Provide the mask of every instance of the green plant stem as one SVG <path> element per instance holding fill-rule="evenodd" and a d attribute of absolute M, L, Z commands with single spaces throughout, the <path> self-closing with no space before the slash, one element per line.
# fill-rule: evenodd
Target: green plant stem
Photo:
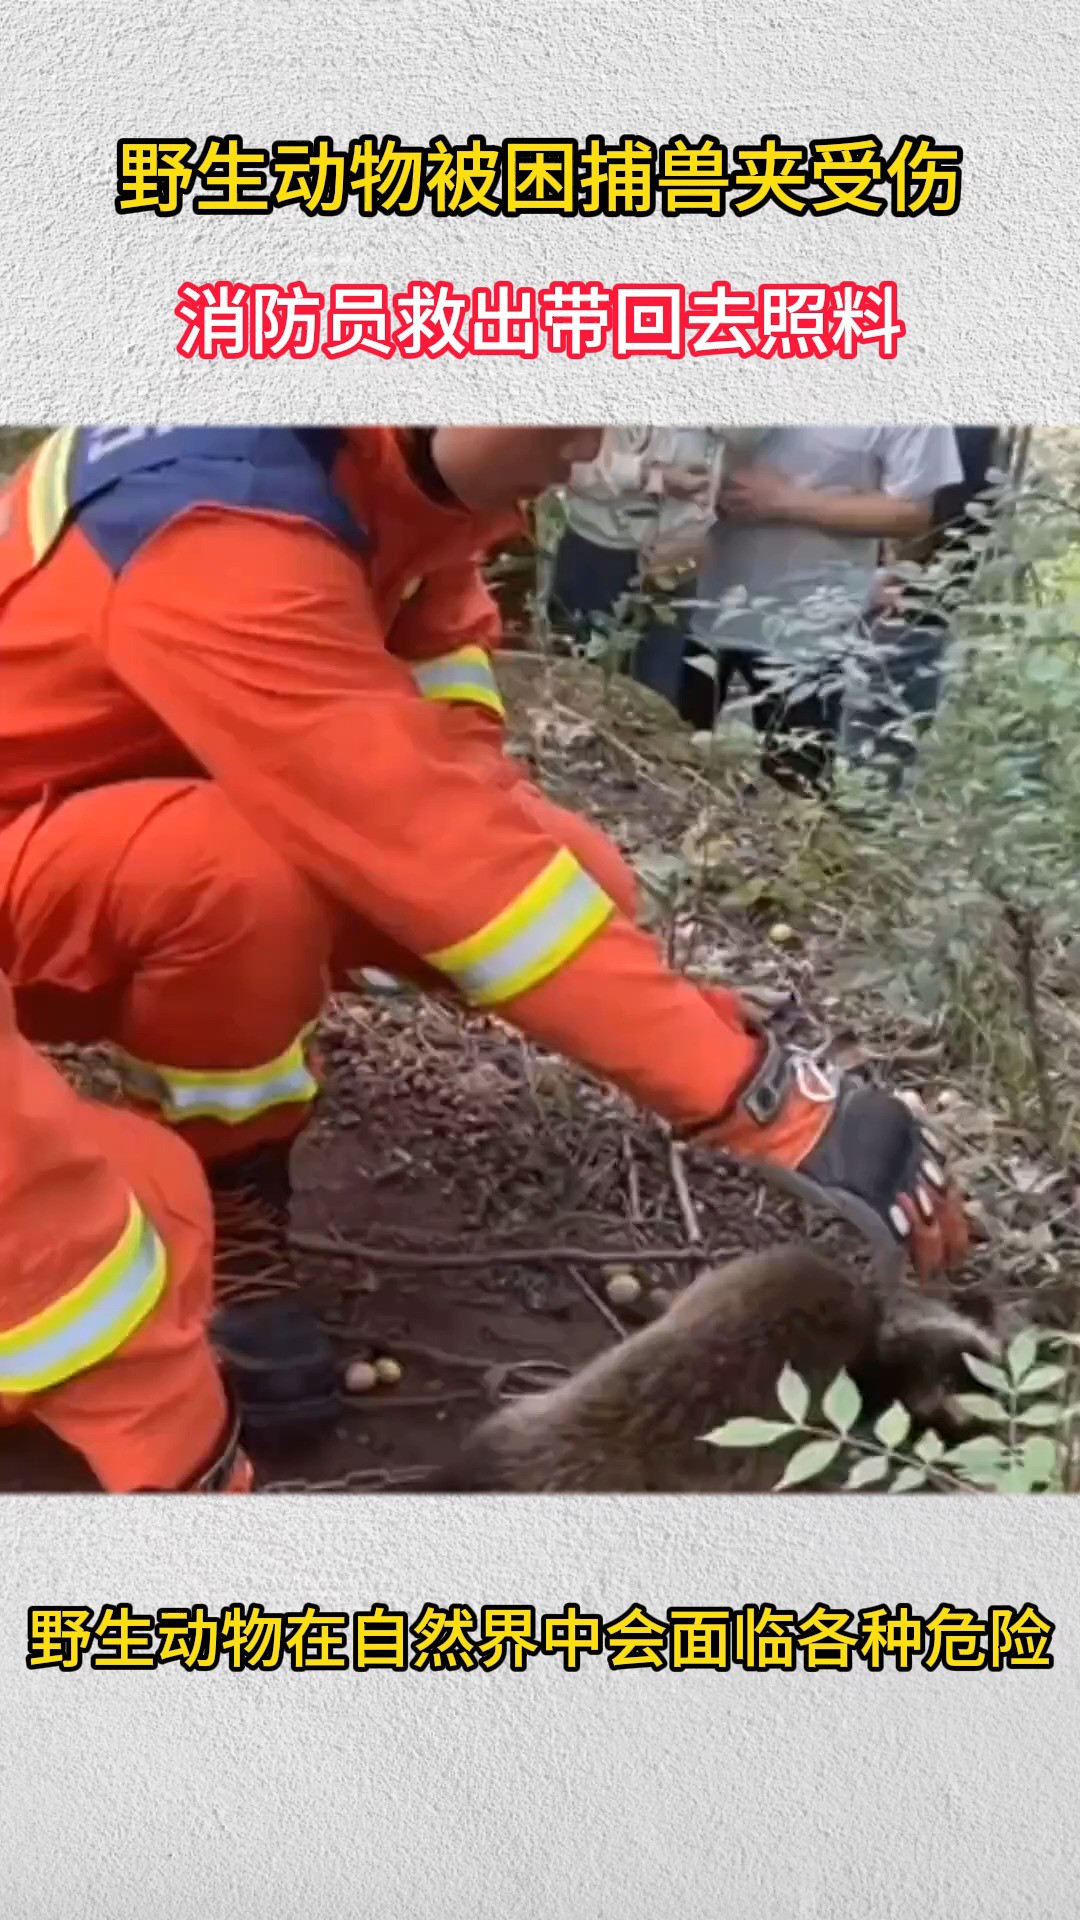
<path fill-rule="evenodd" d="M 833 1440 L 840 1439 L 842 1444 L 865 1456 L 887 1459 L 920 1471 L 943 1491 L 971 1491 L 969 1484 L 958 1477 L 939 1470 L 916 1456 L 885 1447 L 878 1443 L 859 1440 L 851 1434 L 838 1434 L 835 1429 L 800 1424 L 795 1430 L 812 1437 Z"/>

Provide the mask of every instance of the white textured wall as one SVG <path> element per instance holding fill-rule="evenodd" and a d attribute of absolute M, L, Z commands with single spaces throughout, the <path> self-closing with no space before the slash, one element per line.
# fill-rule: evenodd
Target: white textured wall
<path fill-rule="evenodd" d="M 554 0 L 523 10 L 495 0 L 390 0 L 334 8 L 311 0 L 235 0 L 147 12 L 125 0 L 49 1 L 8 27 L 0 233 L 8 266 L 3 408 L 10 419 L 102 417 L 477 418 L 945 418 L 1070 419 L 1080 407 L 1074 345 L 1078 227 L 1073 135 L 1079 25 L 1073 10 L 1006 0 L 899 0 L 870 11 L 857 0 L 816 0 L 805 8 L 713 0 Z M 412 139 L 639 133 L 656 141 L 712 130 L 726 143 L 878 133 L 888 150 L 903 133 L 926 134 L 965 148 L 963 206 L 951 219 L 789 218 L 772 207 L 742 219 L 586 220 L 309 219 L 293 207 L 260 219 L 117 217 L 112 210 L 116 138 L 238 133 L 250 141 L 387 131 Z M 415 274 L 481 285 L 498 275 L 538 283 L 559 275 L 686 280 L 897 279 L 909 332 L 895 363 L 617 362 L 605 354 L 577 366 L 543 354 L 536 362 L 185 364 L 175 354 L 174 292 L 183 279 L 283 280 L 298 274 L 324 289 L 336 278 L 403 283 Z"/>
<path fill-rule="evenodd" d="M 366 1499 L 4 1502 L 0 1576 L 0 1805 L 0 1912 L 18 1920 L 336 1920 L 347 1912 L 384 1920 L 694 1920 L 913 1920 L 1062 1920 L 1076 1912 L 1077 1508 L 1064 1501 L 891 1500 L 887 1499 L 583 1501 Z M 1051 1672 L 866 1674 L 614 1673 L 598 1662 L 572 1677 L 547 1660 L 520 1674 L 29 1673 L 23 1668 L 27 1605 L 124 1600 L 138 1608 L 256 1601 L 268 1609 L 365 1610 L 378 1601 L 414 1614 L 426 1603 L 577 1605 L 613 1617 L 638 1601 L 651 1608 L 763 1601 L 805 1612 L 820 1602 L 850 1608 L 906 1601 L 917 1611 L 1034 1601 L 1058 1626 Z"/>
<path fill-rule="evenodd" d="M 1065 1502 L 795 1501 L 445 1504 L 386 1499 L 288 1502 L 4 1501 L 0 1515 L 0 1912 L 14 1920 L 328 1920 L 350 1910 L 384 1920 L 522 1915 L 522 1920 L 791 1920 L 791 1916 L 1052 1920 L 1076 1909 L 1077 1508 Z M 64 1 L 7 17 L 0 241 L 5 262 L 2 414 L 8 421 L 153 418 L 1076 419 L 1076 22 L 1066 10 L 1002 0 L 903 0 L 873 13 L 849 0 L 789 8 L 700 0 L 602 0 L 519 11 L 491 0 L 188 5 L 170 12 Z M 119 219 L 111 212 L 118 136 L 240 132 L 250 140 L 391 130 L 405 137 L 708 131 L 727 140 L 921 131 L 965 147 L 964 203 L 958 218 L 615 222 L 308 221 L 295 212 L 256 221 Z M 600 1609 L 768 1601 L 780 1607 L 1035 1603 L 1058 1624 L 1052 1673 L 770 1676 L 534 1671 L 464 1676 L 27 1673 L 26 1607 L 128 1600 L 141 1609 L 241 1599 L 279 1608 L 515 1602 Z M 898 280 L 909 335 L 895 363 L 518 362 L 185 365 L 175 355 L 174 291 L 183 278 L 342 279 L 546 279 L 555 276 Z"/>

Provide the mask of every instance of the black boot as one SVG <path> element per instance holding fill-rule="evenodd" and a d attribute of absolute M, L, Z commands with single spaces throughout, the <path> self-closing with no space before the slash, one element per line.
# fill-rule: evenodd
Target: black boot
<path fill-rule="evenodd" d="M 245 1430 L 281 1432 L 331 1424 L 342 1409 L 339 1372 L 330 1343 L 303 1299 L 294 1270 L 290 1244 L 291 1208 L 290 1148 L 272 1145 L 215 1165 L 210 1171 L 216 1227 L 215 1272 L 219 1305 L 211 1326 L 211 1337 L 239 1407 Z"/>

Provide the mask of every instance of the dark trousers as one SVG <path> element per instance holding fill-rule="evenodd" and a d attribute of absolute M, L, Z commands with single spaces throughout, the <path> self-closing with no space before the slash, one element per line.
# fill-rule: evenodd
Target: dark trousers
<path fill-rule="evenodd" d="M 640 562 L 636 550 L 602 548 L 567 527 L 555 553 L 547 610 L 552 624 L 565 631 L 583 647 L 587 644 L 600 620 L 610 617 L 620 597 L 638 587 Z M 674 706 L 678 704 L 686 629 L 678 608 L 670 608 L 674 620 L 650 619 L 620 664 L 623 672 L 669 701 Z M 658 592 L 653 595 L 657 605 L 665 604 L 665 596 Z"/>
<path fill-rule="evenodd" d="M 624 671 L 668 700 L 686 722 L 698 730 L 712 730 L 735 678 L 741 677 L 754 697 L 753 720 L 762 741 L 762 771 L 780 785 L 792 791 L 827 791 L 831 784 L 843 703 L 841 689 L 826 683 L 838 679 L 834 668 L 822 668 L 822 686 L 807 692 L 804 672 L 796 699 L 773 687 L 759 655 L 725 650 L 718 655 L 716 678 L 689 664 L 693 657 L 713 657 L 686 637 L 685 618 L 673 607 L 674 622 L 651 620 L 622 664 Z M 610 616 L 619 598 L 637 585 L 639 560 L 634 551 L 601 548 L 568 528 L 563 534 L 555 555 L 548 603 L 549 619 L 585 646 L 600 619 Z"/>
<path fill-rule="evenodd" d="M 876 650 L 866 662 L 866 686 L 854 703 L 844 725 L 844 746 L 854 764 L 875 767 L 884 772 L 887 792 L 898 793 L 902 789 L 917 758 L 919 744 L 935 718 L 942 692 L 947 628 L 939 617 L 905 626 L 883 621 L 875 630 Z"/>
<path fill-rule="evenodd" d="M 833 663 L 823 667 L 819 683 L 808 687 L 806 670 L 798 672 L 798 685 L 788 690 L 778 684 L 759 654 L 724 649 L 714 656 L 691 642 L 685 651 L 679 699 L 680 716 L 697 730 L 712 730 L 734 683 L 740 677 L 752 697 L 751 718 L 762 743 L 761 771 L 785 790 L 803 793 L 826 793 L 831 789 L 843 708 L 843 690 Z M 715 675 L 691 664 L 695 657 L 716 661 Z M 787 669 L 787 679 L 791 682 L 795 670 Z"/>

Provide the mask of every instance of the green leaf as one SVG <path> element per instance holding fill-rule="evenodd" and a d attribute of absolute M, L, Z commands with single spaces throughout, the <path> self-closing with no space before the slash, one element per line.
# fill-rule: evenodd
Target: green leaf
<path fill-rule="evenodd" d="M 892 1493 L 900 1493 L 910 1491 L 926 1485 L 927 1481 L 927 1475 L 924 1469 L 910 1466 L 902 1469 L 896 1476 L 888 1490 Z"/>
<path fill-rule="evenodd" d="M 1006 1355 L 1009 1372 L 1014 1382 L 1020 1381 L 1033 1365 L 1036 1358 L 1038 1342 L 1036 1334 L 1029 1329 L 1023 1329 L 1010 1344 Z"/>
<path fill-rule="evenodd" d="M 1016 1389 L 1018 1395 L 1025 1396 L 1035 1392 L 1042 1392 L 1063 1382 L 1067 1375 L 1067 1369 L 1059 1365 L 1042 1365 L 1034 1368 L 1025 1375 L 1022 1383 Z"/>
<path fill-rule="evenodd" d="M 822 1400 L 822 1411 L 826 1420 L 842 1434 L 847 1434 L 858 1418 L 862 1405 L 861 1397 L 855 1383 L 843 1369 L 831 1383 Z"/>
<path fill-rule="evenodd" d="M 845 1490 L 854 1490 L 871 1484 L 884 1478 L 888 1474 L 889 1462 L 885 1455 L 866 1456 L 857 1461 L 851 1470 L 845 1483 Z"/>
<path fill-rule="evenodd" d="M 982 1434 L 965 1441 L 942 1455 L 942 1463 L 963 1470 L 984 1471 L 992 1465 L 996 1467 L 1008 1460 L 1008 1450 L 1004 1442 L 996 1435 Z"/>
<path fill-rule="evenodd" d="M 874 1436 L 884 1446 L 892 1450 L 901 1444 L 910 1430 L 911 1420 L 908 1411 L 898 1402 L 894 1402 L 880 1417 L 874 1427 Z"/>
<path fill-rule="evenodd" d="M 986 1386 L 1006 1393 L 1010 1391 L 1009 1377 L 1004 1370 L 966 1352 L 963 1356 L 964 1364 L 975 1379 Z"/>
<path fill-rule="evenodd" d="M 1059 1402 L 1045 1401 L 1035 1403 L 1018 1412 L 1015 1417 L 1017 1426 L 1042 1428 L 1055 1426 L 1064 1422 L 1068 1412 Z"/>
<path fill-rule="evenodd" d="M 918 1458 L 928 1464 L 935 1464 L 945 1455 L 945 1443 L 936 1431 L 928 1430 L 917 1441 L 913 1450 Z"/>
<path fill-rule="evenodd" d="M 785 1365 L 778 1381 L 776 1390 L 779 1403 L 792 1422 L 797 1426 L 803 1423 L 810 1405 L 810 1390 L 802 1379 L 789 1365 Z"/>
<path fill-rule="evenodd" d="M 729 905 L 746 909 L 767 905 L 784 904 L 774 879 L 766 875 L 755 875 L 726 891 L 725 898 Z"/>
<path fill-rule="evenodd" d="M 792 1430 L 788 1424 L 751 1417 L 741 1417 L 727 1422 L 702 1437 L 708 1443 L 718 1447 L 746 1448 L 769 1445 L 790 1434 Z"/>
<path fill-rule="evenodd" d="M 995 1423 L 1006 1423 L 1009 1418 L 1009 1410 L 990 1396 L 979 1394 L 964 1394 L 956 1396 L 956 1406 L 971 1418 Z"/>
<path fill-rule="evenodd" d="M 1006 1494 L 1024 1494 L 1032 1491 L 1032 1484 L 1020 1455 L 1012 1455 L 1000 1474 L 989 1477 L 989 1483 L 996 1491 Z"/>
<path fill-rule="evenodd" d="M 1044 1434 L 1033 1434 L 1025 1441 L 1019 1455 L 1030 1486 L 1048 1485 L 1055 1480 L 1057 1469 L 1057 1449 L 1054 1441 Z"/>
<path fill-rule="evenodd" d="M 774 1490 L 778 1491 L 795 1485 L 804 1483 L 816 1477 L 828 1467 L 840 1451 L 842 1440 L 815 1440 L 800 1448 L 789 1461 L 783 1476 Z"/>

